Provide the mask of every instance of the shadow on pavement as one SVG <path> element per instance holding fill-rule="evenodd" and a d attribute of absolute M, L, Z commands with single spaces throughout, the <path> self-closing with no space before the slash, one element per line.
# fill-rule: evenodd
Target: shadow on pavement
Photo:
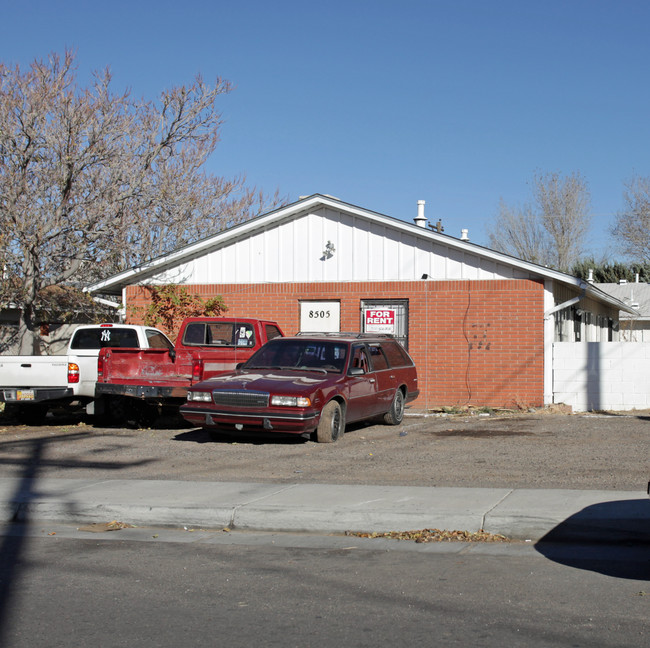
<path fill-rule="evenodd" d="M 539 540 L 535 546 L 536 550 L 550 560 L 568 566 L 621 578 L 650 581 L 650 499 L 642 499 L 602 502 L 585 508 L 565 520 Z"/>
<path fill-rule="evenodd" d="M 236 430 L 225 431 L 212 429 L 195 428 L 189 431 L 178 434 L 173 439 L 177 441 L 185 441 L 197 443 L 205 443 L 209 442 L 226 444 L 273 445 L 300 445 L 315 441 L 307 436 L 291 433 Z M 361 421 L 347 424 L 345 430 L 346 434 L 367 428 L 375 424 L 371 421 Z"/>
<path fill-rule="evenodd" d="M 9 495 L 4 503 L 10 512 L 13 504 L 20 502 L 20 509 L 15 505 L 13 519 L 1 520 L 5 525 L 0 543 L 0 646 L 6 645 L 3 640 L 6 625 L 5 621 L 10 616 L 17 586 L 21 576 L 21 568 L 30 530 L 29 505 L 39 494 L 39 480 L 41 473 L 46 467 L 55 465 L 65 468 L 92 467 L 117 470 L 133 465 L 141 464 L 142 461 L 132 463 L 128 462 L 77 461 L 73 459 L 57 460 L 47 459 L 47 447 L 59 443 L 72 443 L 87 436 L 85 432 L 53 436 L 43 436 L 21 441 L 9 440 L 0 442 L 0 449 L 20 448 L 20 455 L 5 457 L 0 460 L 0 464 L 19 465 L 21 469 L 14 492 Z"/>
<path fill-rule="evenodd" d="M 64 411 L 60 413 L 54 412 L 48 413 L 43 419 L 36 422 L 29 423 L 8 412 L 5 411 L 0 414 L 0 424 L 4 427 L 41 428 L 46 427 L 73 426 L 80 424 L 91 424 L 93 419 L 81 411 L 72 412 Z"/>
<path fill-rule="evenodd" d="M 198 443 L 208 443 L 231 444 L 235 443 L 245 445 L 301 445 L 309 441 L 299 435 L 291 434 L 281 434 L 247 433 L 243 431 L 230 432 L 221 432 L 209 431 L 202 428 L 197 428 L 189 431 L 178 434 L 173 437 L 173 440 Z"/>

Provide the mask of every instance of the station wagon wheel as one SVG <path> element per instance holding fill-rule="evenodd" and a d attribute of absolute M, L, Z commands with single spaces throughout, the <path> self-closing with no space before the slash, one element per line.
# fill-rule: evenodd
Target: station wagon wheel
<path fill-rule="evenodd" d="M 321 413 L 320 421 L 316 433 L 316 438 L 319 443 L 330 443 L 336 441 L 343 436 L 345 424 L 343 415 L 340 404 L 333 400 L 326 404 Z"/>
<path fill-rule="evenodd" d="M 404 395 L 401 389 L 397 389 L 390 408 L 388 412 L 384 415 L 384 422 L 389 425 L 398 425 L 403 421 L 405 406 Z"/>

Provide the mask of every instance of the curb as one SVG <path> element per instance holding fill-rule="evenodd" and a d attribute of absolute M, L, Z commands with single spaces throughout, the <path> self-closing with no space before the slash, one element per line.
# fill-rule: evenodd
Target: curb
<path fill-rule="evenodd" d="M 0 478 L 0 514 L 4 522 L 42 521 L 79 524 L 117 520 L 140 526 L 227 528 L 258 531 L 327 533 L 409 531 L 435 528 L 444 530 L 485 531 L 518 540 L 564 542 L 650 542 L 650 501 L 644 492 L 566 490 L 439 488 L 393 486 L 357 486 L 314 484 L 271 484 L 228 482 L 194 482 L 151 480 L 100 480 L 42 479 L 31 485 L 17 480 Z"/>

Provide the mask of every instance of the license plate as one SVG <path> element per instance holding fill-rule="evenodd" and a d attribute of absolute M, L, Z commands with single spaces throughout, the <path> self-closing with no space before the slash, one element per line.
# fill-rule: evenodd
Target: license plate
<path fill-rule="evenodd" d="M 16 395 L 16 399 L 19 401 L 25 401 L 34 400 L 34 390 L 17 390 Z"/>

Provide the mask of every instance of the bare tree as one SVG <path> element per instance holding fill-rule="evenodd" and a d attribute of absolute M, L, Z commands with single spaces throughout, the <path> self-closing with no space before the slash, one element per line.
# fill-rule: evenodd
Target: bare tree
<path fill-rule="evenodd" d="M 583 254 L 591 222 L 590 207 L 590 195 L 586 181 L 578 172 L 564 177 L 557 173 L 535 174 L 532 184 L 532 202 L 519 207 L 510 207 L 501 199 L 498 213 L 489 236 L 490 245 L 495 249 L 541 265 L 546 265 L 566 272 Z"/>
<path fill-rule="evenodd" d="M 548 237 L 538 213 L 534 211 L 532 205 L 528 204 L 514 208 L 509 206 L 501 199 L 499 206 L 499 210 L 494 227 L 494 231 L 488 233 L 491 247 L 498 250 L 538 264 L 545 264 L 550 256 Z"/>
<path fill-rule="evenodd" d="M 34 61 L 26 72 L 0 64 L 0 259 L 4 278 L 1 297 L 20 306 L 22 314 L 19 329 L 22 354 L 34 350 L 35 312 L 42 289 L 55 285 L 81 285 L 162 254 L 199 236 L 210 234 L 256 214 L 257 210 L 279 202 L 277 195 L 269 200 L 257 190 L 247 188 L 243 177 L 227 180 L 209 175 L 201 169 L 218 144 L 222 121 L 215 105 L 220 96 L 231 91 L 229 82 L 219 79 L 210 87 L 198 76 L 192 84 L 163 91 L 158 101 L 134 100 L 129 92 L 113 93 L 109 69 L 96 73 L 90 87 L 77 87 L 73 53 L 66 51 L 63 57 L 53 53 L 47 61 Z"/>
<path fill-rule="evenodd" d="M 624 254 L 639 262 L 650 263 L 650 178 L 642 177 L 635 177 L 626 184 L 624 193 L 625 209 L 616 215 L 615 223 L 612 233 Z"/>

